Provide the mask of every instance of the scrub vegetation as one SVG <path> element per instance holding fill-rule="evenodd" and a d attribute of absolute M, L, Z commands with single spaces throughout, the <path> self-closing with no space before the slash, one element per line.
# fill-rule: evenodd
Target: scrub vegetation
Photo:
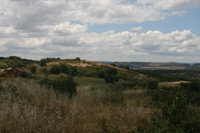
<path fill-rule="evenodd" d="M 1 58 L 0 62 L 4 70 L 1 75 L 0 86 L 0 132 L 85 132 L 120 133 L 129 132 L 148 133 L 157 132 L 161 133 L 170 132 L 186 132 L 199 133 L 200 129 L 200 83 L 198 79 L 178 83 L 173 85 L 168 82 L 162 83 L 159 79 L 154 76 L 142 74 L 126 68 L 118 67 L 114 65 L 108 65 L 82 60 L 78 57 L 75 59 L 46 58 L 39 61 L 24 60 L 18 57 Z M 26 77 L 4 78 L 4 74 L 9 71 L 8 67 L 19 67 L 27 72 Z M 20 62 L 12 65 L 12 59 Z M 82 63 L 87 65 L 80 66 Z"/>

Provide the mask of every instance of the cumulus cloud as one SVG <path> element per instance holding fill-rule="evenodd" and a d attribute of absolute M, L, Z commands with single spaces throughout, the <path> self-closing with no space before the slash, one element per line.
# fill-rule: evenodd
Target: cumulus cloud
<path fill-rule="evenodd" d="M 142 27 L 134 27 L 128 31 L 124 31 L 119 33 L 115 33 L 114 31 L 109 31 L 102 33 L 87 33 L 87 25 L 76 24 L 72 24 L 69 22 L 64 22 L 64 23 L 57 25 L 44 28 L 47 35 L 39 38 L 37 37 L 35 38 L 30 36 L 28 37 L 24 37 L 19 33 L 18 38 L 4 38 L 0 44 L 2 48 L 1 53 L 5 54 L 6 52 L 10 53 L 14 53 L 17 55 L 27 56 L 27 54 L 32 57 L 38 58 L 43 56 L 59 56 L 64 58 L 69 57 L 73 57 L 80 56 L 87 59 L 94 60 L 115 60 L 115 59 L 123 61 L 124 60 L 128 61 L 141 59 L 143 60 L 147 60 L 151 58 L 151 60 L 160 61 L 161 57 L 166 60 L 179 61 L 185 61 L 185 58 L 191 57 L 194 61 L 198 61 L 199 52 L 200 48 L 200 37 L 198 37 L 189 30 L 179 31 L 174 31 L 170 33 L 165 34 L 160 31 L 153 31 L 141 32 Z M 4 34 L 13 34 L 14 31 L 8 29 L 8 31 Z"/>
<path fill-rule="evenodd" d="M 134 27 L 129 31 L 134 32 L 140 32 L 142 30 L 142 26 L 138 27 Z"/>
<path fill-rule="evenodd" d="M 183 7 L 189 3 L 200 3 L 196 0 L 175 0 L 177 1 L 171 0 L 167 1 L 163 0 L 158 1 L 152 0 L 139 0 L 135 2 L 130 2 L 127 0 L 100 0 L 102 1 L 96 0 L 75 0 L 71 1 L 65 0 L 5 0 L 1 0 L 0 11 L 0 25 L 4 25 L 11 26 L 17 29 L 29 31 L 38 31 L 38 26 L 47 25 L 54 25 L 62 23 L 68 21 L 72 20 L 76 20 L 85 23 L 97 24 L 110 23 L 128 23 L 148 21 L 154 21 L 164 19 L 168 16 L 179 15 L 185 13 L 184 11 L 175 11 L 172 9 L 176 8 Z M 166 10 L 171 11 L 166 14 Z"/>
<path fill-rule="evenodd" d="M 189 30 L 179 31 L 175 31 L 166 34 L 159 31 L 154 31 L 150 30 L 146 32 L 142 32 L 142 26 L 138 27 L 134 27 L 127 31 L 116 33 L 113 30 L 102 33 L 88 33 L 88 25 L 95 24 L 116 23 L 114 24 L 127 23 L 131 23 L 149 21 L 157 21 L 165 18 L 169 16 L 182 15 L 187 12 L 182 9 L 185 7 L 194 5 L 198 6 L 200 5 L 198 0 L 186 0 L 166 1 L 162 0 L 158 1 L 152 0 L 138 0 L 134 2 L 130 0 L 74 0 L 72 1 L 66 0 L 1 0 L 0 11 L 0 36 L 1 56 L 17 55 L 21 57 L 38 59 L 43 57 L 52 56 L 59 56 L 64 58 L 69 57 L 75 57 L 79 56 L 91 60 L 119 60 L 123 61 L 144 60 L 151 60 L 160 61 L 163 57 L 166 61 L 169 60 L 185 61 L 187 57 L 199 62 L 200 38 L 198 37 Z M 74 20 L 83 23 L 77 24 L 71 22 Z"/>

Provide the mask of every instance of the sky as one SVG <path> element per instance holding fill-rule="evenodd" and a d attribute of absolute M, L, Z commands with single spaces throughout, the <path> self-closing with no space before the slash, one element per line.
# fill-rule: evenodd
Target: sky
<path fill-rule="evenodd" d="M 23 58 L 40 60 L 38 59 L 49 57 L 58 57 L 65 59 L 80 57 L 82 59 L 93 61 L 129 61 L 152 62 L 179 62 L 196 63 L 200 62 L 200 0 L 0 0 L 0 56 L 7 57 L 13 55 Z"/>

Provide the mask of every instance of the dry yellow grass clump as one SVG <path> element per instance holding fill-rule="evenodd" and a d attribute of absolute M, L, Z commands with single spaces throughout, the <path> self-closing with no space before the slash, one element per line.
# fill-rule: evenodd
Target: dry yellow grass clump
<path fill-rule="evenodd" d="M 120 130 L 122 132 L 126 132 L 135 131 L 137 121 L 144 118 L 148 118 L 152 110 L 146 107 L 146 103 L 148 103 L 149 97 L 143 92 L 136 93 L 133 91 L 128 92 L 116 93 L 108 92 L 100 88 L 92 89 L 91 90 L 92 86 L 78 87 L 78 95 L 71 100 L 68 100 L 67 95 L 56 92 L 49 88 L 42 87 L 38 85 L 37 81 L 32 80 L 20 79 L 15 79 L 1 82 L 0 93 L 0 132 L 69 132 L 102 132 L 107 129 L 111 129 L 114 131 Z M 117 99 L 119 95 L 123 99 L 121 100 Z M 118 101 L 120 102 L 114 102 L 111 100 Z"/>

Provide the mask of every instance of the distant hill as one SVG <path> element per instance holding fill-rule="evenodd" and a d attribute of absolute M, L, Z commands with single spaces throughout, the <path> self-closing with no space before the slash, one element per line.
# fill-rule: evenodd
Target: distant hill
<path fill-rule="evenodd" d="M 200 63 L 197 63 L 193 64 L 190 68 L 190 69 L 195 70 L 200 70 Z"/>
<path fill-rule="evenodd" d="M 0 61 L 1 60 L 5 59 L 5 57 L 0 57 Z"/>
<path fill-rule="evenodd" d="M 192 67 L 200 67 L 200 63 L 195 63 L 197 64 L 193 64 Z"/>
<path fill-rule="evenodd" d="M 174 62 L 162 63 L 146 62 L 103 62 L 101 63 L 110 64 L 115 64 L 117 66 L 128 66 L 132 69 L 141 70 L 182 70 L 190 68 L 192 66 L 188 63 L 178 63 Z"/>

